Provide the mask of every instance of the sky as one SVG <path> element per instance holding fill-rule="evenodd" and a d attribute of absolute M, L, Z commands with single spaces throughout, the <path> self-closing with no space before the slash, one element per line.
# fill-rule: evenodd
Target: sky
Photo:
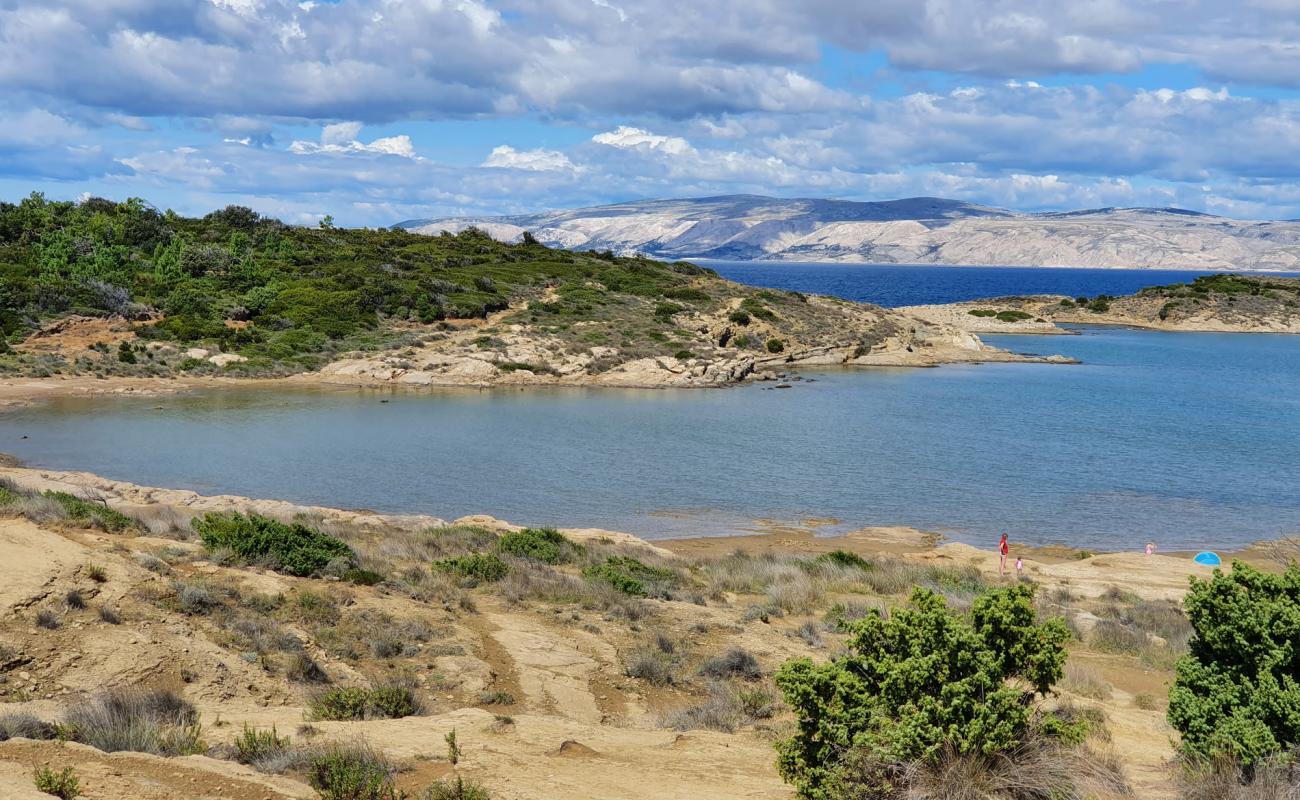
<path fill-rule="evenodd" d="M 0 199 L 13 202 L 37 190 L 54 199 L 139 197 L 189 215 L 237 203 L 290 222 L 380 226 L 411 218 L 520 213 L 639 199 L 743 193 L 864 200 L 941 196 L 1031 211 L 1117 206 L 1176 206 L 1239 218 L 1300 218 L 1300 0 L 452 0 L 0 0 Z"/>

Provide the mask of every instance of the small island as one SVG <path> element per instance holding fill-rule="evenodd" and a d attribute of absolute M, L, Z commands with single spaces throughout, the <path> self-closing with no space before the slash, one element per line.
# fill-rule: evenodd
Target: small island
<path fill-rule="evenodd" d="M 1172 331 L 1275 333 L 1300 333 L 1300 278 L 1223 274 L 1198 277 L 1193 282 L 1149 287 L 1129 296 L 1068 297 L 1060 295 L 1009 296 L 958 303 L 906 307 L 898 310 L 935 324 L 949 325 L 974 333 L 1029 333 L 1036 334 L 1069 333 L 1058 324 L 1102 324 Z"/>

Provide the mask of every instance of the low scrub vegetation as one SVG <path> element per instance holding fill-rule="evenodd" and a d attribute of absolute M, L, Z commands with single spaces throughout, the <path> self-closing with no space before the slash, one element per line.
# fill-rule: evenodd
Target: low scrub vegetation
<path fill-rule="evenodd" d="M 309 703 L 309 712 L 312 718 L 318 720 L 355 720 L 400 718 L 420 713 L 421 705 L 413 690 L 408 687 L 396 684 L 386 684 L 374 688 L 352 687 L 338 687 L 318 693 Z"/>
<path fill-rule="evenodd" d="M 510 571 L 509 565 L 495 554 L 472 553 L 467 555 L 436 561 L 434 566 L 441 571 L 451 573 L 471 581 L 488 583 L 498 581 L 505 577 Z"/>
<path fill-rule="evenodd" d="M 582 573 L 588 580 L 606 584 L 627 595 L 641 597 L 668 597 L 672 588 L 679 582 L 678 572 L 668 568 L 651 566 L 632 556 L 607 556 L 603 561 L 587 566 Z"/>
<path fill-rule="evenodd" d="M 193 706 L 171 691 L 134 688 L 109 689 L 66 709 L 64 724 L 74 740 L 107 752 L 130 751 L 170 756 L 196 754 L 204 751 L 198 715 Z"/>
<path fill-rule="evenodd" d="M 64 800 L 73 800 L 81 795 L 80 781 L 71 767 L 65 767 L 61 770 L 57 771 L 49 767 L 39 767 L 34 774 L 34 782 L 37 790 Z"/>
<path fill-rule="evenodd" d="M 312 758 L 308 767 L 309 783 L 319 793 L 321 800 L 399 800 L 402 796 L 396 789 L 392 779 L 397 769 L 378 752 L 364 744 L 331 746 Z"/>
<path fill-rule="evenodd" d="M 583 549 L 552 528 L 528 529 L 503 534 L 498 541 L 498 547 L 501 553 L 554 565 L 572 562 L 583 553 Z"/>
<path fill-rule="evenodd" d="M 355 561 L 355 555 L 350 547 L 339 539 L 297 522 L 288 524 L 255 514 L 245 515 L 234 512 L 224 513 L 210 513 L 194 520 L 193 526 L 206 548 L 212 551 L 227 550 L 243 561 L 301 577 L 318 574 L 338 558 L 350 563 Z"/>

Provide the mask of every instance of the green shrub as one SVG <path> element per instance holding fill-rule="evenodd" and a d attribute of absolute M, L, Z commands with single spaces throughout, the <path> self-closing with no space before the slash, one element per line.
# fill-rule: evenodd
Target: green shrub
<path fill-rule="evenodd" d="M 680 361 L 684 361 L 689 360 L 695 357 L 695 354 L 690 350 L 685 349 L 677 351 L 673 357 Z"/>
<path fill-rule="evenodd" d="M 495 554 L 489 554 L 473 553 L 462 556 L 444 559 L 434 562 L 434 568 L 480 582 L 493 582 L 503 578 L 509 573 L 509 566 Z"/>
<path fill-rule="evenodd" d="M 499 539 L 498 548 L 502 553 L 555 565 L 572 561 L 581 548 L 567 539 L 564 535 L 551 528 L 527 529 L 503 534 Z"/>
<path fill-rule="evenodd" d="M 852 631 L 846 655 L 820 665 L 807 658 L 788 661 L 775 678 L 797 720 L 798 732 L 778 745 L 778 770 L 808 800 L 837 800 L 836 786 L 849 755 L 857 752 L 877 762 L 898 765 L 933 759 L 946 752 L 984 755 L 1014 750 L 1028 734 L 1033 708 L 1026 700 L 1046 694 L 1062 674 L 1068 630 L 1059 619 L 1036 624 L 1032 586 L 1018 585 L 988 593 L 975 600 L 970 620 L 952 612 L 940 596 L 926 589 L 915 589 L 907 606 L 893 610 L 887 618 L 877 610 L 846 626 Z"/>
<path fill-rule="evenodd" d="M 100 502 L 90 501 L 65 492 L 47 491 L 43 495 L 58 503 L 63 509 L 69 519 L 86 527 L 98 528 L 111 533 L 119 533 L 135 528 L 136 524 L 132 519 Z"/>
<path fill-rule="evenodd" d="M 125 364 L 133 364 L 137 363 L 137 359 L 130 343 L 126 341 L 120 343 L 118 351 L 118 361 Z"/>
<path fill-rule="evenodd" d="M 399 718 L 418 714 L 421 708 L 418 699 L 409 687 L 393 684 L 386 684 L 370 689 L 362 687 L 337 687 L 323 691 L 311 698 L 308 709 L 312 719 L 337 721 Z"/>
<path fill-rule="evenodd" d="M 1300 571 L 1294 563 L 1280 576 L 1262 572 L 1235 560 L 1230 574 L 1217 570 L 1210 580 L 1193 579 L 1183 604 L 1194 631 L 1189 653 L 1177 662 L 1175 681 L 1169 692 L 1168 720 L 1182 734 L 1181 751 L 1190 758 L 1230 758 L 1247 767 L 1300 744 Z"/>
<path fill-rule="evenodd" d="M 192 524 L 207 550 L 228 549 L 244 560 L 264 564 L 277 571 L 300 577 L 318 574 L 330 561 L 339 558 L 355 561 L 355 555 L 347 544 L 336 538 L 297 522 L 288 524 L 254 514 L 246 516 L 235 512 L 221 513 L 213 512 L 194 520 Z"/>
<path fill-rule="evenodd" d="M 439 781 L 430 786 L 423 796 L 421 800 L 491 800 L 491 795 L 482 785 L 472 782 L 465 782 L 462 777 L 458 776 L 453 780 Z"/>
<path fill-rule="evenodd" d="M 765 306 L 757 299 L 753 297 L 748 297 L 741 301 L 741 309 L 753 317 L 770 322 L 776 322 L 779 318 L 776 314 Z"/>
<path fill-rule="evenodd" d="M 1003 322 L 1017 322 L 1033 318 L 1032 315 L 1023 311 L 1015 310 L 998 311 L 995 318 Z"/>
<path fill-rule="evenodd" d="M 64 800 L 71 800 L 80 796 L 80 783 L 71 767 L 66 767 L 57 773 L 51 767 L 40 767 L 35 771 L 34 778 L 35 786 L 37 790 Z"/>
<path fill-rule="evenodd" d="M 746 326 L 751 323 L 751 318 L 749 314 L 743 310 L 738 309 L 730 313 L 728 317 L 729 321 L 737 325 Z"/>
<path fill-rule="evenodd" d="M 768 352 L 775 354 L 783 352 L 785 348 L 784 342 L 778 338 L 769 338 L 765 345 Z"/>
<path fill-rule="evenodd" d="M 665 596 L 667 588 L 676 584 L 678 579 L 677 573 L 670 569 L 653 567 L 629 556 L 608 556 L 603 563 L 586 566 L 581 573 L 589 580 L 605 583 L 625 594 L 636 596 Z"/>
<path fill-rule="evenodd" d="M 239 763 L 248 764 L 253 764 L 281 753 L 289 747 L 290 743 L 289 737 L 279 737 L 274 726 L 268 731 L 260 731 L 245 724 L 240 735 L 234 740 L 235 758 Z"/>
<path fill-rule="evenodd" d="M 977 317 L 986 318 L 996 317 L 998 312 L 993 309 L 970 309 L 967 314 Z"/>
<path fill-rule="evenodd" d="M 398 800 L 401 796 L 394 786 L 392 778 L 393 768 L 381 755 L 364 746 L 336 746 L 312 759 L 308 771 L 310 785 L 318 791 L 322 800 Z"/>
<path fill-rule="evenodd" d="M 847 568 L 855 568 L 866 571 L 874 569 L 874 565 L 858 554 L 842 550 L 835 550 L 818 556 L 814 562 L 828 563 Z"/>

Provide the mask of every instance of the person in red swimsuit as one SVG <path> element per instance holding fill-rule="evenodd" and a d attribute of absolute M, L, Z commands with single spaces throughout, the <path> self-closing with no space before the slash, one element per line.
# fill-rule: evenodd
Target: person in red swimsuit
<path fill-rule="evenodd" d="M 1006 561 L 1009 550 L 1008 537 L 1006 533 L 1002 533 L 999 543 L 998 548 L 1000 558 L 999 571 L 1000 576 L 1005 575 Z"/>

